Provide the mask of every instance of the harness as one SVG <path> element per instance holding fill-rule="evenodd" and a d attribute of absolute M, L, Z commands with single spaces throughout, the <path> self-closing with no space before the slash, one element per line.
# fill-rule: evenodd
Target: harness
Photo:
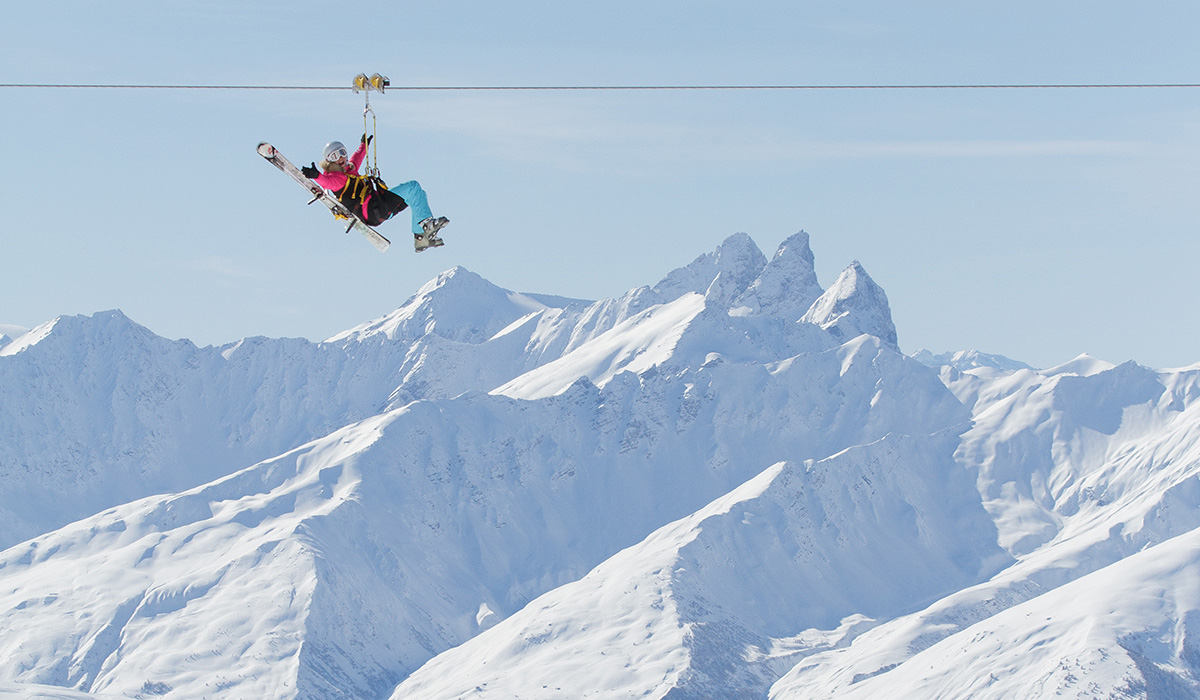
<path fill-rule="evenodd" d="M 371 175 L 360 175 L 349 173 L 344 173 L 347 179 L 345 185 L 334 194 L 338 200 L 352 212 L 361 212 L 368 197 L 380 190 L 388 190 L 386 184 L 381 178 Z"/>

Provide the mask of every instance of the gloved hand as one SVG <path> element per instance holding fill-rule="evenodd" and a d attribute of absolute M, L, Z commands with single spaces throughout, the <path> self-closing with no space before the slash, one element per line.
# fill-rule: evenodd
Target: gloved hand
<path fill-rule="evenodd" d="M 317 177 L 320 173 L 314 162 L 308 166 L 305 166 L 300 169 L 302 173 L 306 178 L 313 179 Z"/>
<path fill-rule="evenodd" d="M 362 143 L 369 145 L 373 139 L 373 135 L 368 135 L 364 133 L 360 141 Z"/>

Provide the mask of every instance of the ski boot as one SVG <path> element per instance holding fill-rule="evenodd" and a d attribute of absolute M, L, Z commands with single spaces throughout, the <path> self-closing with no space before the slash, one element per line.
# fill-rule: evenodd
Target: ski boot
<path fill-rule="evenodd" d="M 424 236 L 414 234 L 414 248 L 417 253 L 422 252 L 428 248 L 444 246 L 444 241 L 439 238 L 431 238 Z"/>
<path fill-rule="evenodd" d="M 438 231 L 450 222 L 446 217 L 430 217 L 420 222 L 423 236 L 436 238 Z"/>
<path fill-rule="evenodd" d="M 444 245 L 442 239 L 437 235 L 441 228 L 448 224 L 449 220 L 444 217 L 431 217 L 420 222 L 422 230 L 422 234 L 414 234 L 415 238 L 414 245 L 417 252 L 421 252 L 426 249 L 432 247 L 438 247 Z"/>

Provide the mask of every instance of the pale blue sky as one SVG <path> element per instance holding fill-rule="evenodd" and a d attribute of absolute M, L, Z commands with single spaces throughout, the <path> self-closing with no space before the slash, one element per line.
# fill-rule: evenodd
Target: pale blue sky
<path fill-rule="evenodd" d="M 415 256 L 409 249 L 405 223 L 380 227 L 399 244 L 382 256 L 359 237 L 349 236 L 253 150 L 268 139 L 296 162 L 309 162 L 331 138 L 354 142 L 362 131 L 362 96 L 346 92 L 149 91 L 0 89 L 0 118 L 7 160 L 0 181 L 0 324 L 32 326 L 58 316 L 117 308 L 160 335 L 214 345 L 251 335 L 325 337 L 390 311 L 440 271 L 460 264 L 509 289 L 587 298 L 619 295 L 711 250 L 733 232 L 748 232 L 769 257 L 781 240 L 802 228 L 810 233 L 823 285 L 856 258 L 888 293 L 904 350 L 980 349 L 1048 367 L 1082 353 L 1164 367 L 1200 362 L 1195 272 L 1200 255 L 1200 90 L 771 92 L 392 92 L 371 99 L 379 120 L 379 159 L 386 178 L 421 180 L 437 214 L 451 217 L 444 248 Z M 395 85 L 1200 83 L 1200 4 L 1193 2 L 655 2 L 360 2 L 62 2 L 50 9 L 20 2 L 5 8 L 0 83 L 342 85 L 358 72 L 387 74 Z"/>

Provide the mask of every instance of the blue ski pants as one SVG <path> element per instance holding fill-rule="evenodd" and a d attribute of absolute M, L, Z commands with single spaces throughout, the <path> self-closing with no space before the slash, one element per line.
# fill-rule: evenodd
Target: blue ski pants
<path fill-rule="evenodd" d="M 386 190 L 380 189 L 371 196 L 366 208 L 366 224 L 375 226 L 389 219 L 403 211 L 407 206 L 412 209 L 412 230 L 414 234 L 422 234 L 420 222 L 432 216 L 426 194 L 417 181 L 409 181 L 391 187 Z"/>
<path fill-rule="evenodd" d="M 391 191 L 402 197 L 411 209 L 412 213 L 412 232 L 417 235 L 422 233 L 420 222 L 432 216 L 425 192 L 418 182 L 413 180 L 390 187 Z"/>

